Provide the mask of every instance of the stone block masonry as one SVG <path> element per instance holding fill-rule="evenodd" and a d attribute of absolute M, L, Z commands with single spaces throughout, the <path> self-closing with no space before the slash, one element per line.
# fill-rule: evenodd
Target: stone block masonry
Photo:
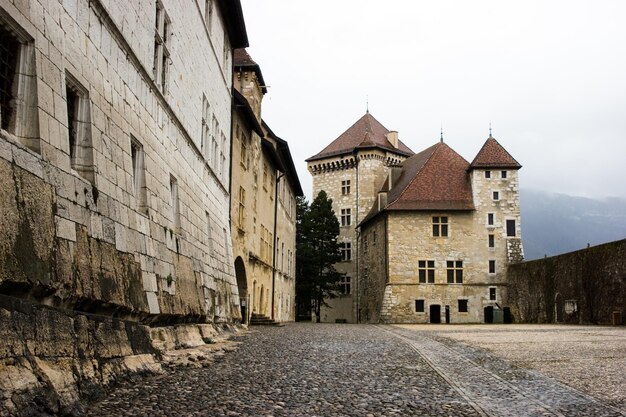
<path fill-rule="evenodd" d="M 86 385 L 106 383 L 107 378 L 91 377 L 108 366 L 116 373 L 109 360 L 152 354 L 148 326 L 199 323 L 220 324 L 240 321 L 239 299 L 233 266 L 229 221 L 229 178 L 232 74 L 232 47 L 238 47 L 230 36 L 246 38 L 242 21 L 215 1 L 213 12 L 202 4 L 186 7 L 173 0 L 77 0 L 61 2 L 54 0 L 0 1 L 0 36 L 2 40 L 0 107 L 0 294 L 6 301 L 0 307 L 0 331 L 4 331 L 0 359 L 0 379 L 29 381 L 28 371 L 38 383 L 2 388 L 2 394 L 22 401 L 0 404 L 0 415 L 13 406 L 19 410 L 40 394 L 29 388 L 42 385 L 70 409 Z M 210 118 L 210 145 L 201 141 L 202 117 Z M 210 114 L 203 114 L 203 96 L 210 103 Z M 113 349 L 108 357 L 91 344 Z M 56 364 L 46 363 L 47 358 L 59 358 Z M 237 8 L 238 0 L 227 6 Z"/>

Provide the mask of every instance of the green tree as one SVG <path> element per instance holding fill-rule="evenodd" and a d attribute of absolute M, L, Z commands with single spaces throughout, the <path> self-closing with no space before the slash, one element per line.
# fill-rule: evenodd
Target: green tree
<path fill-rule="evenodd" d="M 337 240 L 339 233 L 339 223 L 332 207 L 332 202 L 324 191 L 320 192 L 309 206 L 303 198 L 297 201 L 297 229 L 296 234 L 297 256 L 297 266 L 296 285 L 301 295 L 299 298 L 302 302 L 306 296 L 312 302 L 316 317 L 316 321 L 320 323 L 320 316 L 321 306 L 328 305 L 325 300 L 336 297 L 338 293 L 337 283 L 343 275 L 335 270 L 334 264 L 341 260 L 340 246 Z"/>

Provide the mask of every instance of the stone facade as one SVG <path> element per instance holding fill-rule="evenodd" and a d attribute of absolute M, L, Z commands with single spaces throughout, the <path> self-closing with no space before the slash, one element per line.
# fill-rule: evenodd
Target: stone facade
<path fill-rule="evenodd" d="M 237 285 L 234 272 L 229 220 L 229 189 L 232 83 L 232 48 L 248 45 L 239 2 L 192 1 L 187 8 L 172 0 L 95 0 L 45 1 L 1 1 L 0 6 L 0 34 L 2 38 L 0 134 L 0 293 L 50 307 L 70 315 L 79 312 L 149 324 L 237 322 L 241 318 Z M 21 357 L 25 351 L 8 349 L 1 357 Z"/>
<path fill-rule="evenodd" d="M 343 321 L 353 323 L 358 322 L 358 278 L 359 242 L 357 226 L 369 211 L 390 169 L 397 166 L 409 155 L 406 151 L 395 148 L 389 142 L 387 147 L 368 145 L 361 147 L 349 147 L 329 157 L 316 157 L 308 159 L 308 168 L 313 178 L 313 195 L 316 196 L 320 191 L 324 190 L 333 203 L 333 209 L 339 220 L 340 227 L 339 244 L 350 244 L 350 257 L 335 265 L 336 270 L 347 277 L 343 282 L 350 282 L 349 286 L 343 283 L 338 297 L 326 300 L 329 306 L 321 307 L 321 322 Z M 346 210 L 349 210 L 350 222 L 346 221 Z M 371 135 L 367 130 L 358 133 L 364 135 Z M 373 117 L 367 114 L 367 118 Z"/>
<path fill-rule="evenodd" d="M 231 201 L 233 250 L 241 304 L 247 307 L 241 310 L 246 323 L 253 314 L 283 322 L 295 321 L 295 197 L 302 193 L 287 143 L 275 135 L 261 118 L 261 105 L 265 88 L 259 66 L 243 51 L 236 51 L 235 66 L 235 87 L 240 94 L 233 116 L 232 191 Z"/>

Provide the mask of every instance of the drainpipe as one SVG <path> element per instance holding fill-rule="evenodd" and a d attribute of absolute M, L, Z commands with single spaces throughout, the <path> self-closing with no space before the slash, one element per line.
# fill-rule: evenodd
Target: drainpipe
<path fill-rule="evenodd" d="M 280 173 L 280 171 L 276 171 L 279 173 L 276 177 L 275 186 L 275 192 L 274 201 L 275 205 L 274 210 L 274 225 L 273 229 L 274 231 L 273 240 L 272 273 L 272 287 L 271 310 L 271 319 L 274 320 L 275 316 L 274 310 L 275 308 L 275 290 L 276 268 L 276 252 L 278 248 L 276 247 L 277 243 L 277 222 L 278 200 L 278 187 L 280 180 L 284 175 L 284 173 Z"/>
<path fill-rule="evenodd" d="M 355 161 L 356 167 L 356 221 L 357 227 L 355 232 L 356 242 L 356 277 L 355 281 L 356 299 L 356 322 L 360 324 L 360 299 L 359 268 L 359 259 L 360 255 L 359 246 L 360 239 L 359 216 L 359 161 L 356 148 L 353 153 Z"/>

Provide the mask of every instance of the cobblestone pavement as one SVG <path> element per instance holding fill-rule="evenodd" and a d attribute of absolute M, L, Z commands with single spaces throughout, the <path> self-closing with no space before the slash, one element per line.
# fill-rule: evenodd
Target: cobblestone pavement
<path fill-rule="evenodd" d="M 431 333 L 391 326 L 303 324 L 293 324 L 282 327 L 254 327 L 247 336 L 237 336 L 244 342 L 237 351 L 229 352 L 207 368 L 178 368 L 165 374 L 124 383 L 115 388 L 105 400 L 91 406 L 88 415 L 133 416 L 447 416 L 624 416 L 624 411 L 569 388 L 536 372 L 520 369 L 480 349 Z"/>

